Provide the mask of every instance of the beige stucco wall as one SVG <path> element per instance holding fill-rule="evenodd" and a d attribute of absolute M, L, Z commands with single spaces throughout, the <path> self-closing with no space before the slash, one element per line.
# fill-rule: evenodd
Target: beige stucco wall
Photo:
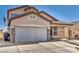
<path fill-rule="evenodd" d="M 41 17 L 35 14 L 31 14 L 18 18 L 12 20 L 10 26 L 10 35 L 11 33 L 10 38 L 13 38 L 14 40 L 14 33 L 13 35 L 14 31 L 14 26 L 27 25 L 31 24 L 32 26 L 32 24 L 37 25 L 41 25 L 41 26 L 50 28 L 50 24 L 50 23 Z M 43 13 L 40 13 L 40 15 L 41 15 L 49 20 L 54 20 L 52 21 L 53 23 L 51 26 L 53 27 L 57 27 L 58 29 L 58 33 L 57 37 L 62 38 L 68 38 L 69 36 L 69 29 L 68 25 L 61 24 L 57 21 L 54 21 L 55 20 Z M 37 10 L 33 9 L 30 9 L 25 12 L 24 9 L 28 7 L 23 7 L 25 8 L 22 8 L 10 11 L 9 14 L 9 18 L 13 17 L 10 15 L 13 14 L 17 14 L 21 15 L 25 13 L 32 12 L 38 13 L 39 14 Z M 73 31 L 76 30 L 78 34 L 78 32 L 77 29 L 73 29 Z M 35 16 L 35 18 L 31 18 L 31 16 Z M 74 25 L 73 28 L 75 27 Z M 56 24 L 55 25 L 55 23 L 56 23 Z M 78 26 L 78 25 L 77 24 L 77 26 Z M 76 33 L 76 32 L 75 31 L 75 33 Z M 50 34 L 50 33 L 49 32 L 49 34 Z"/>
<path fill-rule="evenodd" d="M 41 15 L 49 20 L 55 20 L 53 19 L 49 16 L 44 13 L 40 13 L 40 15 Z"/>
<path fill-rule="evenodd" d="M 61 38 L 61 39 L 65 37 L 64 28 L 65 27 L 58 27 L 58 37 Z"/>
<path fill-rule="evenodd" d="M 57 37 L 61 39 L 66 39 L 67 38 L 68 40 L 69 36 L 69 26 L 68 25 L 58 24 L 57 23 L 55 24 L 50 25 L 53 27 L 51 28 L 56 27 L 57 27 L 58 31 L 57 33 Z M 52 36 L 53 36 L 53 35 L 52 34 Z"/>
<path fill-rule="evenodd" d="M 22 15 L 22 14 L 30 12 L 36 12 L 37 14 L 37 11 L 36 10 L 32 8 L 26 11 L 24 11 L 25 8 L 29 8 L 28 7 L 17 9 L 10 11 L 9 12 L 9 18 L 13 17 L 10 15 L 15 14 Z"/>
<path fill-rule="evenodd" d="M 69 39 L 69 27 L 67 25 L 64 29 L 65 33 L 64 31 L 65 37 L 65 38 Z"/>
<path fill-rule="evenodd" d="M 9 12 L 9 18 L 13 17 L 10 15 L 12 14 L 24 14 L 25 13 L 24 10 L 26 8 L 21 8 L 19 9 L 14 10 L 10 11 Z"/>
<path fill-rule="evenodd" d="M 65 32 L 63 27 L 57 27 L 57 36 L 54 36 L 53 33 L 53 29 L 52 32 L 52 37 L 56 37 L 60 39 L 65 38 L 65 33 L 63 32 Z M 53 27 L 52 26 L 52 28 L 53 28 Z"/>
<path fill-rule="evenodd" d="M 79 38 L 79 24 L 77 24 L 79 23 L 75 24 L 71 27 L 72 31 L 72 37 L 75 38 L 75 34 L 77 34 Z"/>
<path fill-rule="evenodd" d="M 50 27 L 50 23 L 44 19 L 39 16 L 38 16 L 35 14 L 31 14 L 18 18 L 12 20 L 10 26 L 10 35 L 11 33 L 10 38 L 11 42 L 14 42 L 14 34 L 13 34 L 15 30 L 16 29 L 11 29 L 15 27 L 14 26 L 27 25 L 31 24 L 38 25 L 49 28 Z M 36 17 L 33 19 L 32 20 L 31 15 L 34 16 Z"/>
<path fill-rule="evenodd" d="M 29 14 L 29 15 L 18 18 L 12 20 L 10 26 L 16 26 L 26 24 L 32 24 L 41 25 L 46 27 L 50 27 L 50 23 L 44 19 L 39 16 L 38 16 L 34 14 Z M 31 15 L 34 16 L 36 17 L 33 19 L 32 20 Z"/>

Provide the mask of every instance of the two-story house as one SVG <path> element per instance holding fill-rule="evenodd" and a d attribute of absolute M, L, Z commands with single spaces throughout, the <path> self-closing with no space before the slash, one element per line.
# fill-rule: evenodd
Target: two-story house
<path fill-rule="evenodd" d="M 66 39 L 68 39 L 72 37 L 71 34 L 72 33 L 70 29 L 69 31 L 71 25 L 73 24 L 70 24 L 60 21 L 54 17 L 49 15 L 50 14 L 45 13 L 47 12 L 37 10 L 35 7 L 29 6 L 22 6 L 20 7 L 19 7 L 11 9 L 8 10 L 7 15 L 9 29 L 10 37 L 10 41 L 13 42 L 35 42 L 44 41 L 53 40 L 54 38 L 58 38 L 59 40 L 64 39 L 68 38 Z"/>

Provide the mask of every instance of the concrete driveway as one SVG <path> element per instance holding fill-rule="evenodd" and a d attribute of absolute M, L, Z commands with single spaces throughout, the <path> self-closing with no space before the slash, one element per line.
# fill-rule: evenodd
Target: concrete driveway
<path fill-rule="evenodd" d="M 37 44 L 33 44 L 23 45 L 19 45 L 15 46 L 17 45 L 13 46 L 1 47 L 0 48 L 0 53 L 78 53 L 79 51 L 79 50 L 75 48 L 79 48 L 79 46 L 72 44 L 62 41 L 57 41 L 55 42 L 41 42 Z"/>
<path fill-rule="evenodd" d="M 79 40 L 69 40 L 65 42 L 72 44 L 79 46 Z"/>

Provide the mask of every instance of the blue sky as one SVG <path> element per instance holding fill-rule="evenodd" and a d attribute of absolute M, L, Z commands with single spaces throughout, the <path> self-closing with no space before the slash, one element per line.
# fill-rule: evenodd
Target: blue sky
<path fill-rule="evenodd" d="M 45 11 L 46 12 L 50 15 L 53 16 L 58 19 L 62 21 L 70 22 L 73 21 L 79 21 L 79 5 L 41 5 L 35 6 L 34 4 L 34 8 L 35 7 L 41 11 Z M 0 28 L 6 30 L 6 26 L 4 24 L 3 17 L 7 17 L 7 10 L 13 8 L 20 6 L 18 5 L 0 5 Z"/>

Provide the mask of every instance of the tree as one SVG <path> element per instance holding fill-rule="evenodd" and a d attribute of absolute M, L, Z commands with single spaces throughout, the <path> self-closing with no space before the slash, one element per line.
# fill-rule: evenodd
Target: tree
<path fill-rule="evenodd" d="M 6 18 L 4 17 L 3 16 L 4 24 L 7 25 L 6 22 Z"/>

